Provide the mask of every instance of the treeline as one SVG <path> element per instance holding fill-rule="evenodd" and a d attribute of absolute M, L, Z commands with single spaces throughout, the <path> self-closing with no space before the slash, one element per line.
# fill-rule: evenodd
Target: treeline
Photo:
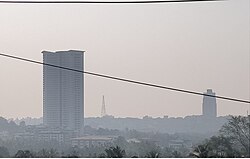
<path fill-rule="evenodd" d="M 50 157 L 48 158 L 55 157 L 74 157 L 74 158 L 78 157 L 85 158 L 108 157 L 113 155 L 116 156 L 120 156 L 120 154 L 116 151 L 121 150 L 122 157 L 144 157 L 148 156 L 169 157 L 185 157 L 189 154 L 190 150 L 185 147 L 184 146 L 178 149 L 170 148 L 167 146 L 160 146 L 153 141 L 128 142 L 124 137 L 120 136 L 113 141 L 113 142 L 102 145 L 93 145 L 82 147 L 84 148 L 66 146 L 63 148 L 56 149 L 51 147 L 56 147 L 60 146 L 55 144 L 43 144 L 37 147 L 47 147 L 39 149 L 35 146 L 40 143 L 34 143 L 30 142 L 31 145 L 29 147 L 26 143 L 23 143 L 23 146 L 19 145 L 14 145 L 19 147 L 20 149 L 15 151 L 16 148 L 12 146 L 17 143 L 9 144 L 2 144 L 7 146 L 12 149 L 10 153 L 6 147 L 0 147 L 0 157 L 22 157 L 26 158 L 31 157 L 45 158 Z M 29 148 L 27 150 L 27 145 Z"/>
<path fill-rule="evenodd" d="M 143 119 L 135 118 L 117 118 L 106 116 L 108 117 L 96 117 L 88 118 L 84 119 L 84 121 L 85 125 L 89 125 L 89 126 L 98 128 L 99 127 L 111 129 L 114 129 L 123 130 L 127 128 L 132 129 L 143 132 L 150 132 L 171 133 L 169 134 L 178 133 L 198 133 L 203 134 L 209 132 L 209 133 L 218 132 L 222 125 L 226 123 L 228 118 L 228 116 L 220 117 L 206 117 L 202 115 L 195 115 L 191 116 L 187 116 L 183 118 L 181 117 L 173 118 L 175 117 L 168 117 L 166 116 L 162 118 L 154 118 L 147 116 L 143 117 Z"/>
<path fill-rule="evenodd" d="M 5 147 L 0 147 L 0 157 L 4 157 L 5 158 L 9 157 L 16 158 L 125 158 L 123 157 L 130 158 L 138 158 L 136 157 L 145 158 L 151 158 L 166 157 L 170 158 L 187 157 L 188 155 L 188 150 L 184 151 L 179 151 L 167 148 L 167 147 L 163 148 L 155 146 L 150 143 L 143 143 L 139 144 L 135 144 L 134 146 L 130 145 L 131 146 L 128 150 L 128 148 L 124 149 L 119 146 L 98 147 L 86 147 L 82 149 L 76 148 L 78 147 L 70 148 L 70 149 L 66 151 L 60 152 L 55 149 L 43 149 L 39 151 L 27 150 L 18 150 L 14 155 L 10 155 L 8 151 Z M 132 148 L 136 148 L 132 151 L 131 150 Z"/>
<path fill-rule="evenodd" d="M 218 158 L 250 157 L 250 116 L 246 117 L 242 116 L 230 116 L 227 123 L 222 126 L 218 134 L 197 144 L 190 148 L 183 146 L 175 148 L 153 141 L 157 138 L 163 142 L 161 143 L 167 143 L 171 139 L 178 139 L 182 137 L 175 134 L 175 135 L 139 132 L 132 130 L 127 130 L 121 133 L 120 131 L 116 130 L 100 129 L 96 129 L 89 127 L 87 127 L 86 133 L 100 135 L 110 134 L 115 135 L 119 134 L 122 135 L 115 139 L 112 143 L 108 143 L 104 145 L 86 146 L 84 148 L 72 147 L 69 145 L 60 149 L 54 149 L 55 145 L 50 145 L 45 143 L 41 146 L 47 149 L 42 148 L 38 149 L 41 145 L 34 149 L 38 143 L 29 142 L 30 145 L 28 149 L 26 144 L 21 142 L 18 146 L 19 149 L 14 148 L 15 152 L 8 152 L 15 142 L 14 140 L 12 145 L 2 141 L 0 141 L 0 157 L 9 157 L 24 158 L 35 157 L 40 158 L 65 157 L 69 158 L 72 157 L 76 158 L 80 157 L 89 158 L 119 157 L 120 158 L 125 157 L 129 158 L 136 157 L 145 158 L 143 157 L 157 158 L 155 157 L 176 158 L 186 157 L 209 158 L 211 157 Z M 139 142 L 128 142 L 127 138 L 134 138 L 148 138 L 153 139 L 152 141 L 148 140 Z"/>
<path fill-rule="evenodd" d="M 13 121 L 9 121 L 2 117 L 0 117 L 0 128 L 1 128 L 0 130 L 2 131 L 6 131 L 10 133 L 14 133 L 20 131 L 21 127 L 18 125 Z"/>
<path fill-rule="evenodd" d="M 205 158 L 235 158 L 243 157 L 250 158 L 250 116 L 245 117 L 241 116 L 231 116 L 229 120 L 226 124 L 224 124 L 220 130 L 220 134 L 218 136 L 214 136 L 200 144 L 195 147 L 194 148 L 192 154 L 191 152 L 191 156 Z"/>

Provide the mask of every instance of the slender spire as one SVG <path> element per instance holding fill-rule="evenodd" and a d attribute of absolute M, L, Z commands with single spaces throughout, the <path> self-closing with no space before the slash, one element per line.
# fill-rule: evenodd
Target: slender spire
<path fill-rule="evenodd" d="M 105 103 L 104 94 L 103 96 L 102 103 L 101 116 L 102 117 L 106 116 L 106 112 Z"/>

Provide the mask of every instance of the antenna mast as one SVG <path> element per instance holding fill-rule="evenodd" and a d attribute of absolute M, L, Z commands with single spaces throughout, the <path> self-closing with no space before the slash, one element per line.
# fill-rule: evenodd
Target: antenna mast
<path fill-rule="evenodd" d="M 106 112 L 105 103 L 104 94 L 103 96 L 102 103 L 101 116 L 102 117 L 106 116 Z"/>

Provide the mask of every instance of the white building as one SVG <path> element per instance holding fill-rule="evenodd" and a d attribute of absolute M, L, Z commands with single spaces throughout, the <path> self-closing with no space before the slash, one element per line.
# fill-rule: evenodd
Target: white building
<path fill-rule="evenodd" d="M 217 109 L 216 98 L 214 97 L 204 96 L 203 98 L 203 102 L 202 106 L 203 116 L 206 117 L 217 117 Z M 205 94 L 215 96 L 215 93 L 211 90 L 213 89 L 208 89 L 206 93 L 203 94 Z"/>
<path fill-rule="evenodd" d="M 83 81 L 84 83 L 83 73 L 44 65 L 43 68 L 43 121 L 44 125 L 49 127 L 56 128 L 61 128 L 64 130 L 76 130 L 82 133 L 84 116 L 83 113 Z M 43 51 L 43 62 L 47 64 L 79 70 L 83 70 L 83 60 L 84 56 L 82 51 L 68 50 L 70 51 L 59 51 L 55 52 Z"/>
<path fill-rule="evenodd" d="M 73 138 L 71 141 L 72 147 L 75 147 L 76 146 L 80 148 L 95 146 L 103 146 L 107 144 L 111 144 L 113 140 L 113 138 L 112 137 L 100 136 L 83 136 L 85 137 Z"/>
<path fill-rule="evenodd" d="M 39 132 L 38 137 L 39 140 L 44 141 L 48 141 L 46 142 L 52 141 L 56 141 L 60 143 L 64 142 L 64 136 L 62 132 L 60 131 L 41 131 L 43 132 Z"/>
<path fill-rule="evenodd" d="M 0 131 L 0 140 L 6 141 L 11 139 L 12 137 L 8 131 Z"/>
<path fill-rule="evenodd" d="M 33 140 L 35 138 L 35 134 L 33 133 L 25 132 L 21 132 L 23 133 L 17 133 L 14 135 L 14 139 L 17 140 Z"/>

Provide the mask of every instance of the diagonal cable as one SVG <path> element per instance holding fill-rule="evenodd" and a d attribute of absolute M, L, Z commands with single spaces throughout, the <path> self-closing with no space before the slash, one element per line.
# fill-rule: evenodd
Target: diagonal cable
<path fill-rule="evenodd" d="M 15 56 L 6 54 L 0 53 L 0 56 L 2 56 L 14 59 L 36 64 L 43 65 L 65 70 L 77 72 L 99 77 L 115 80 L 120 81 L 141 85 L 150 87 L 163 89 L 180 92 L 190 94 L 203 96 L 207 96 L 216 98 L 221 99 L 238 102 L 242 103 L 246 103 L 250 104 L 250 101 L 234 98 L 222 96 L 205 94 L 203 93 L 193 91 L 182 89 L 171 87 L 164 86 L 150 83 L 133 80 L 125 78 L 123 78 L 107 75 L 91 72 L 65 67 L 60 66 L 47 63 L 45 63 L 29 59 Z"/>
<path fill-rule="evenodd" d="M 204 2 L 221 1 L 227 1 L 225 0 L 154 0 L 140 0 L 132 1 L 134 0 L 128 1 L 91 1 L 85 0 L 87 1 L 78 0 L 80 1 L 72 0 L 73 1 L 67 0 L 54 0 L 50 1 L 44 0 L 46 1 L 37 0 L 39 1 L 29 0 L 0 0 L 0 3 L 34 3 L 38 4 L 45 3 L 52 3 L 56 4 L 61 3 L 73 3 L 78 4 L 82 3 L 87 4 L 145 4 L 162 3 L 178 3 L 195 2 Z"/>

